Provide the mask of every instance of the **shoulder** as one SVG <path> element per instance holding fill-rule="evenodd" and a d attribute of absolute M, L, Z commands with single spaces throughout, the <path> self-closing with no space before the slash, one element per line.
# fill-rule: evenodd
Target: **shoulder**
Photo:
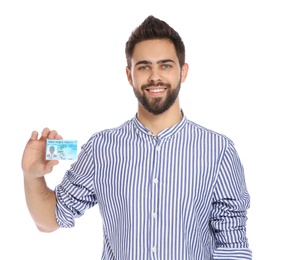
<path fill-rule="evenodd" d="M 218 150 L 220 149 L 224 151 L 228 149 L 230 150 L 234 150 L 235 149 L 235 145 L 232 139 L 225 134 L 206 127 L 195 122 L 190 120 L 187 120 L 186 129 L 191 133 L 185 133 L 194 139 L 196 142 L 196 140 L 202 143 L 203 144 Z"/>
<path fill-rule="evenodd" d="M 110 128 L 105 129 L 97 132 L 92 135 L 91 137 L 92 139 L 96 139 L 100 138 L 104 136 L 110 136 L 117 135 L 122 133 L 127 132 L 132 128 L 133 124 L 133 119 L 126 121 L 120 125 L 116 127 Z"/>
<path fill-rule="evenodd" d="M 231 142 L 231 140 L 229 137 L 222 133 L 216 131 L 212 129 L 208 128 L 193 121 L 187 119 L 186 121 L 187 123 L 187 128 L 191 129 L 189 130 L 194 132 L 196 132 L 195 133 L 203 135 L 203 136 L 212 137 L 224 140 L 225 141 Z"/>
<path fill-rule="evenodd" d="M 237 152 L 233 140 L 226 135 L 224 134 L 203 126 L 199 124 L 189 120 L 187 120 L 187 127 L 191 133 L 190 135 L 195 143 L 197 140 L 199 144 L 201 144 L 208 149 L 213 149 L 215 152 L 218 151 L 222 154 L 228 153 L 231 154 L 237 154 Z"/>
<path fill-rule="evenodd" d="M 126 121 L 117 127 L 109 128 L 96 132 L 89 138 L 85 145 L 86 146 L 93 146 L 93 145 L 101 143 L 110 142 L 115 139 L 121 138 L 127 136 L 132 132 L 131 130 L 133 127 L 133 119 Z"/>

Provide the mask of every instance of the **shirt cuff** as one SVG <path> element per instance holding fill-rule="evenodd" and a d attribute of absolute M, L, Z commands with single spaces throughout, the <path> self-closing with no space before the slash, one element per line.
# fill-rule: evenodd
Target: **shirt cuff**
<path fill-rule="evenodd" d="M 214 251 L 213 258 L 215 260 L 252 260 L 252 251 L 248 248 L 218 248 Z"/>

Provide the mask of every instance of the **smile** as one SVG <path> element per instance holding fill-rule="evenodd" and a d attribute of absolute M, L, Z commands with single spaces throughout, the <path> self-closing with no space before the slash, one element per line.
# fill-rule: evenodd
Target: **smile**
<path fill-rule="evenodd" d="M 149 89 L 149 92 L 154 93 L 164 92 L 166 90 L 164 89 Z"/>

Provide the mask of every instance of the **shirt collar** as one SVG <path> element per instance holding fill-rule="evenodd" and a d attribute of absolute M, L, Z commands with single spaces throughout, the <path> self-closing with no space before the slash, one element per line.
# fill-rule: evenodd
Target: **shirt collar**
<path fill-rule="evenodd" d="M 183 116 L 180 122 L 179 122 L 175 125 L 169 128 L 167 128 L 158 133 L 157 139 L 162 139 L 170 137 L 179 131 L 183 128 L 187 121 L 187 119 L 185 115 L 181 109 L 182 116 Z M 133 121 L 135 125 L 137 128 L 137 130 L 144 134 L 149 135 L 153 135 L 150 130 L 139 121 L 137 117 L 137 114 L 134 115 Z"/>

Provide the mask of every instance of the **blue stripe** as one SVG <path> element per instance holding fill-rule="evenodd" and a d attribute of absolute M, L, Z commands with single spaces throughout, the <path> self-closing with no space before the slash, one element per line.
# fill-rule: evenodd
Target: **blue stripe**
<path fill-rule="evenodd" d="M 63 227 L 69 228 L 75 226 L 75 219 L 82 216 L 86 210 L 98 204 L 103 220 L 104 241 L 102 260 L 121 259 L 165 259 L 169 260 L 200 259 L 252 259 L 252 254 L 247 241 L 246 232 L 247 211 L 250 200 L 245 183 L 244 170 L 232 141 L 227 137 L 200 126 L 184 117 L 177 125 L 161 132 L 156 139 L 135 117 L 119 127 L 95 133 L 82 148 L 77 160 L 66 173 L 62 182 L 55 190 L 58 199 L 56 212 L 58 223 Z"/>

